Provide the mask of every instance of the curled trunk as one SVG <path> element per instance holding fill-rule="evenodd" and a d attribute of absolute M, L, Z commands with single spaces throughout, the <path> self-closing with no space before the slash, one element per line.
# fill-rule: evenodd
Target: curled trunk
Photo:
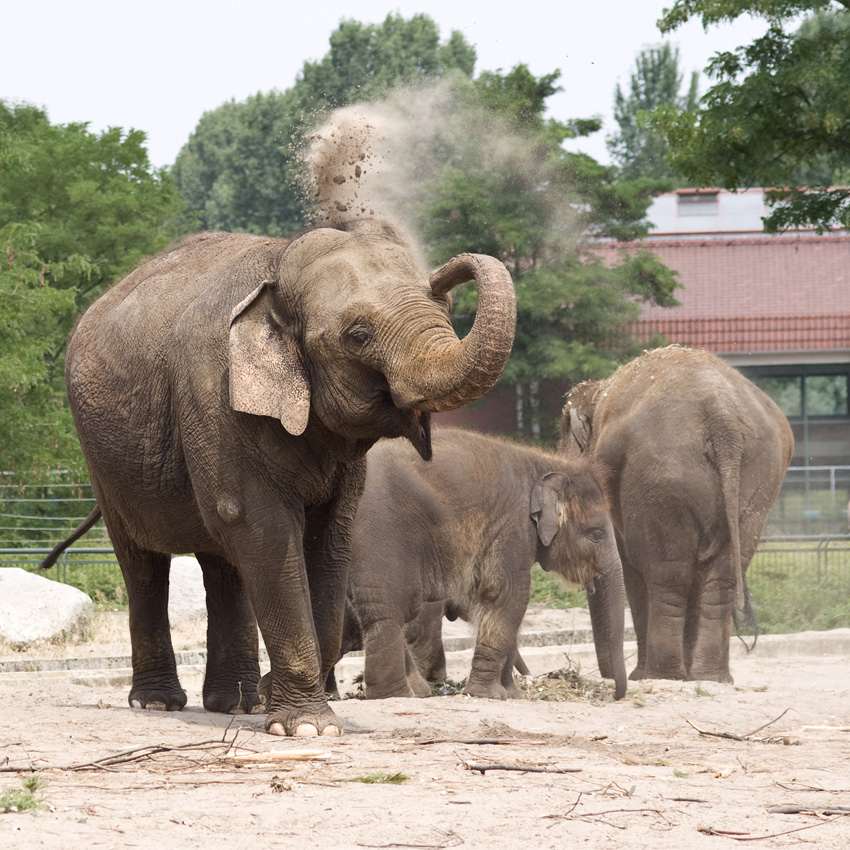
<path fill-rule="evenodd" d="M 478 307 L 473 326 L 467 336 L 460 340 L 452 334 L 446 333 L 429 338 L 420 368 L 400 370 L 398 377 L 390 381 L 396 403 L 403 407 L 412 407 L 425 412 L 436 412 L 454 409 L 481 397 L 496 383 L 508 360 L 513 342 L 516 320 L 516 299 L 510 275 L 502 263 L 490 256 L 462 253 L 431 274 L 430 283 L 434 295 L 444 295 L 457 285 L 474 278 L 478 288 Z"/>

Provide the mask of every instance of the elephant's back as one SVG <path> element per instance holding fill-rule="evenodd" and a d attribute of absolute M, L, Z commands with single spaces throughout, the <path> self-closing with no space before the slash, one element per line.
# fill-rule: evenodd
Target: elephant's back
<path fill-rule="evenodd" d="M 188 306 L 211 290 L 225 298 L 245 267 L 261 266 L 274 251 L 260 250 L 280 241 L 239 234 L 219 233 L 202 233 L 189 238 L 171 249 L 143 263 L 94 302 L 80 320 L 69 345 L 69 354 L 95 347 L 100 350 L 114 350 L 118 356 L 134 344 L 140 347 L 131 353 L 135 359 L 162 346 Z M 257 254 L 262 258 L 259 262 L 253 255 Z"/>

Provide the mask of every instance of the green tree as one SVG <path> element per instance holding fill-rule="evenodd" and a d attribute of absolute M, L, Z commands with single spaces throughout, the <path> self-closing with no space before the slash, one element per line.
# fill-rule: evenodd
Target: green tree
<path fill-rule="evenodd" d="M 203 228 L 262 233 L 271 236 L 291 236 L 307 224 L 309 201 L 303 196 L 299 147 L 302 137 L 332 109 L 381 96 L 394 86 L 436 79 L 450 72 L 471 76 L 475 61 L 475 51 L 457 30 L 442 44 L 435 21 L 422 13 L 407 20 L 392 13 L 380 24 L 365 24 L 352 20 L 343 21 L 330 37 L 330 51 L 319 61 L 306 63 L 292 88 L 253 96 L 242 103 L 230 102 L 204 115 L 177 158 L 172 172 L 189 209 L 198 215 Z"/>
<path fill-rule="evenodd" d="M 182 228 L 183 205 L 167 173 L 150 168 L 143 133 L 112 128 L 101 134 L 90 133 L 85 124 L 52 125 L 43 111 L 28 105 L 13 105 L 0 101 L 0 402 L 5 438 L 0 444 L 0 471 L 24 480 L 42 479 L 58 467 L 80 469 L 82 460 L 65 399 L 63 373 L 65 343 L 76 315 L 115 279 L 130 270 L 140 259 L 165 247 Z"/>
<path fill-rule="evenodd" d="M 505 75 L 486 73 L 467 86 L 467 123 L 479 128 L 474 137 L 460 138 L 448 165 L 425 190 L 420 225 L 435 264 L 467 250 L 499 256 L 511 271 L 517 292 L 518 320 L 513 353 L 501 380 L 516 393 L 519 430 L 520 436 L 552 440 L 556 423 L 544 421 L 542 396 L 549 390 L 560 394 L 565 383 L 604 376 L 640 350 L 627 326 L 639 316 L 641 300 L 673 306 L 674 274 L 647 250 L 632 252 L 610 267 L 597 254 L 598 240 L 636 240 L 648 232 L 645 217 L 652 195 L 664 184 L 648 179 L 622 181 L 616 168 L 603 166 L 588 156 L 563 151 L 563 140 L 598 129 L 597 120 L 562 122 L 544 118 L 547 98 L 557 91 L 557 72 L 537 79 L 522 64 Z M 459 332 L 466 333 L 474 316 L 475 294 L 470 290 L 459 296 L 454 315 Z M 481 142 L 484 137 L 495 140 L 491 147 Z"/>
<path fill-rule="evenodd" d="M 811 224 L 820 230 L 839 224 L 850 227 L 850 190 L 830 186 L 850 179 L 850 2 L 823 0 L 677 0 L 658 23 L 663 33 L 671 31 L 693 17 L 701 19 L 704 28 L 748 14 L 766 19 L 767 33 L 745 46 L 716 55 L 705 70 L 714 83 L 703 97 L 698 110 L 682 111 L 669 106 L 657 109 L 654 118 L 671 146 L 670 165 L 698 186 L 721 186 L 732 190 L 749 186 L 778 187 L 769 198 L 778 203 L 764 222 L 767 232 Z"/>
<path fill-rule="evenodd" d="M 167 246 L 185 227 L 182 217 L 184 208 L 173 181 L 165 171 L 150 167 L 143 131 L 112 128 L 98 135 L 89 131 L 86 124 L 51 125 L 45 112 L 30 105 L 10 105 L 0 100 L 0 227 L 10 223 L 34 223 L 39 225 L 32 248 L 49 269 L 75 255 L 86 257 L 91 265 L 84 276 L 74 276 L 67 270 L 60 286 L 78 290 L 78 306 L 85 306 L 114 280 L 134 267 L 142 258 Z"/>
<path fill-rule="evenodd" d="M 664 135 L 650 124 L 647 115 L 659 106 L 668 105 L 684 110 L 694 110 L 698 102 L 698 74 L 693 71 L 686 95 L 680 94 L 684 76 L 680 73 L 679 50 L 666 42 L 641 50 L 635 62 L 635 69 L 631 76 L 628 95 L 623 92 L 619 84 L 615 88 L 614 117 L 620 129 L 607 139 L 607 145 L 613 160 L 620 168 L 622 177 L 628 180 L 644 177 L 674 180 L 674 174 L 666 160 L 668 146 Z"/>

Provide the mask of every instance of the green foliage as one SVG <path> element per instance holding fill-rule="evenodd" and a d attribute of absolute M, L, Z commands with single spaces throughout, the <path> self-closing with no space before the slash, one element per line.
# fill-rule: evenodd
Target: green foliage
<path fill-rule="evenodd" d="M 0 813 L 20 813 L 27 812 L 34 813 L 43 807 L 43 799 L 39 792 L 43 790 L 46 783 L 37 773 L 22 779 L 22 788 L 9 787 L 0 792 Z"/>
<path fill-rule="evenodd" d="M 779 543 L 762 545 L 749 566 L 747 580 L 760 632 L 764 634 L 792 633 L 809 630 L 825 630 L 850 627 L 850 544 L 831 546 L 829 551 L 812 549 L 812 543 L 794 544 Z"/>
<path fill-rule="evenodd" d="M 151 168 L 142 131 L 111 128 L 100 134 L 90 133 L 85 123 L 52 126 L 44 112 L 30 105 L 10 105 L 0 100 L 0 228 L 10 224 L 34 225 L 30 247 L 42 262 L 51 264 L 46 272 L 49 283 L 78 292 L 78 307 L 85 306 L 115 279 L 131 270 L 143 257 L 162 249 L 181 233 L 183 208 L 173 182 L 165 171 Z"/>
<path fill-rule="evenodd" d="M 694 110 L 697 103 L 697 72 L 692 74 L 689 88 L 686 95 L 680 95 L 683 78 L 679 68 L 679 51 L 668 42 L 645 48 L 637 57 L 631 78 L 628 95 L 624 94 L 618 83 L 615 92 L 614 117 L 620 129 L 607 139 L 607 144 L 613 160 L 620 167 L 622 177 L 629 180 L 646 177 L 662 180 L 674 180 L 674 174 L 666 160 L 668 145 L 663 135 L 649 124 L 648 114 L 661 105 L 671 105 L 683 110 Z"/>
<path fill-rule="evenodd" d="M 78 444 L 62 389 L 61 348 L 76 311 L 74 289 L 60 288 L 66 278 L 85 278 L 91 271 L 93 263 L 78 254 L 67 256 L 63 261 L 51 263 L 42 260 L 34 248 L 44 230 L 38 223 L 13 223 L 0 227 L 0 408 L 3 418 L 4 438 L 0 443 L 0 470 L 7 474 L 3 481 L 43 479 L 60 465 L 81 464 Z"/>
<path fill-rule="evenodd" d="M 343 21 L 331 35 L 329 52 L 318 62 L 306 62 L 296 83 L 284 92 L 259 93 L 241 103 L 231 101 L 204 115 L 186 145 L 180 150 L 172 172 L 185 202 L 205 229 L 260 233 L 271 236 L 290 236 L 301 230 L 309 221 L 309 204 L 302 191 L 303 171 L 299 155 L 303 137 L 333 108 L 382 96 L 393 86 L 441 78 L 450 72 L 470 77 L 475 63 L 475 51 L 457 30 L 441 45 L 436 24 L 426 15 L 414 15 L 408 20 L 391 13 L 382 24 L 365 24 L 351 20 Z"/>
<path fill-rule="evenodd" d="M 401 784 L 406 781 L 410 777 L 400 772 L 392 774 L 386 773 L 378 773 L 354 777 L 347 781 L 368 784 Z"/>
<path fill-rule="evenodd" d="M 6 438 L 0 444 L 0 470 L 22 480 L 44 480 L 57 466 L 79 471 L 82 461 L 64 396 L 63 365 L 65 342 L 77 313 L 117 277 L 129 271 L 144 256 L 164 248 L 180 230 L 183 206 L 168 174 L 150 168 L 142 132 L 112 128 L 99 135 L 88 132 L 85 124 L 51 125 L 43 111 L 28 105 L 10 105 L 0 100 L 0 402 Z"/>
<path fill-rule="evenodd" d="M 656 108 L 653 121 L 670 142 L 670 165 L 698 186 L 720 186 L 733 190 L 754 185 L 777 188 L 769 197 L 777 205 L 764 221 L 767 232 L 811 224 L 821 231 L 837 224 L 850 226 L 850 191 L 828 187 L 850 182 L 850 4 L 813 0 L 678 0 L 658 23 L 663 32 L 672 30 L 692 17 L 701 17 L 704 26 L 749 14 L 766 18 L 768 31 L 749 45 L 715 55 L 706 71 L 715 83 L 704 95 L 698 109 L 683 110 L 670 105 Z"/>
<path fill-rule="evenodd" d="M 533 565 L 531 575 L 531 591 L 530 604 L 539 605 L 551 608 L 566 609 L 577 607 L 587 608 L 587 595 L 585 589 L 577 585 L 569 585 L 543 570 L 537 563 Z"/>

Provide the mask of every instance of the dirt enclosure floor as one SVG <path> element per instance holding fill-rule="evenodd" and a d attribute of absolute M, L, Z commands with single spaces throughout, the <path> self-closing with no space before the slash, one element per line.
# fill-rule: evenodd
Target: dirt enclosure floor
<path fill-rule="evenodd" d="M 574 682 L 537 676 L 525 682 L 529 698 L 495 703 L 454 694 L 422 700 L 341 700 L 333 704 L 347 731 L 341 739 L 279 739 L 263 734 L 263 717 L 207 714 L 200 706 L 200 676 L 186 664 L 187 709 L 173 714 L 129 709 L 125 669 L 81 671 L 85 658 L 116 657 L 127 648 L 121 639 L 28 653 L 0 652 L 0 660 L 23 662 L 75 654 L 73 670 L 0 672 L 0 792 L 21 788 L 29 767 L 39 768 L 41 808 L 35 813 L 0 812 L 0 848 L 229 848 L 534 848 L 609 847 L 723 850 L 732 846 L 850 848 L 850 630 L 827 633 L 762 639 L 754 655 L 733 654 L 734 684 L 652 681 L 631 684 L 626 698 L 616 704 L 595 676 L 584 646 L 524 649 L 532 673 L 582 663 L 582 678 Z M 177 638 L 176 649 L 189 649 L 190 638 Z M 468 664 L 468 656 L 458 651 L 458 665 Z M 299 754 L 309 760 L 281 759 Z"/>

